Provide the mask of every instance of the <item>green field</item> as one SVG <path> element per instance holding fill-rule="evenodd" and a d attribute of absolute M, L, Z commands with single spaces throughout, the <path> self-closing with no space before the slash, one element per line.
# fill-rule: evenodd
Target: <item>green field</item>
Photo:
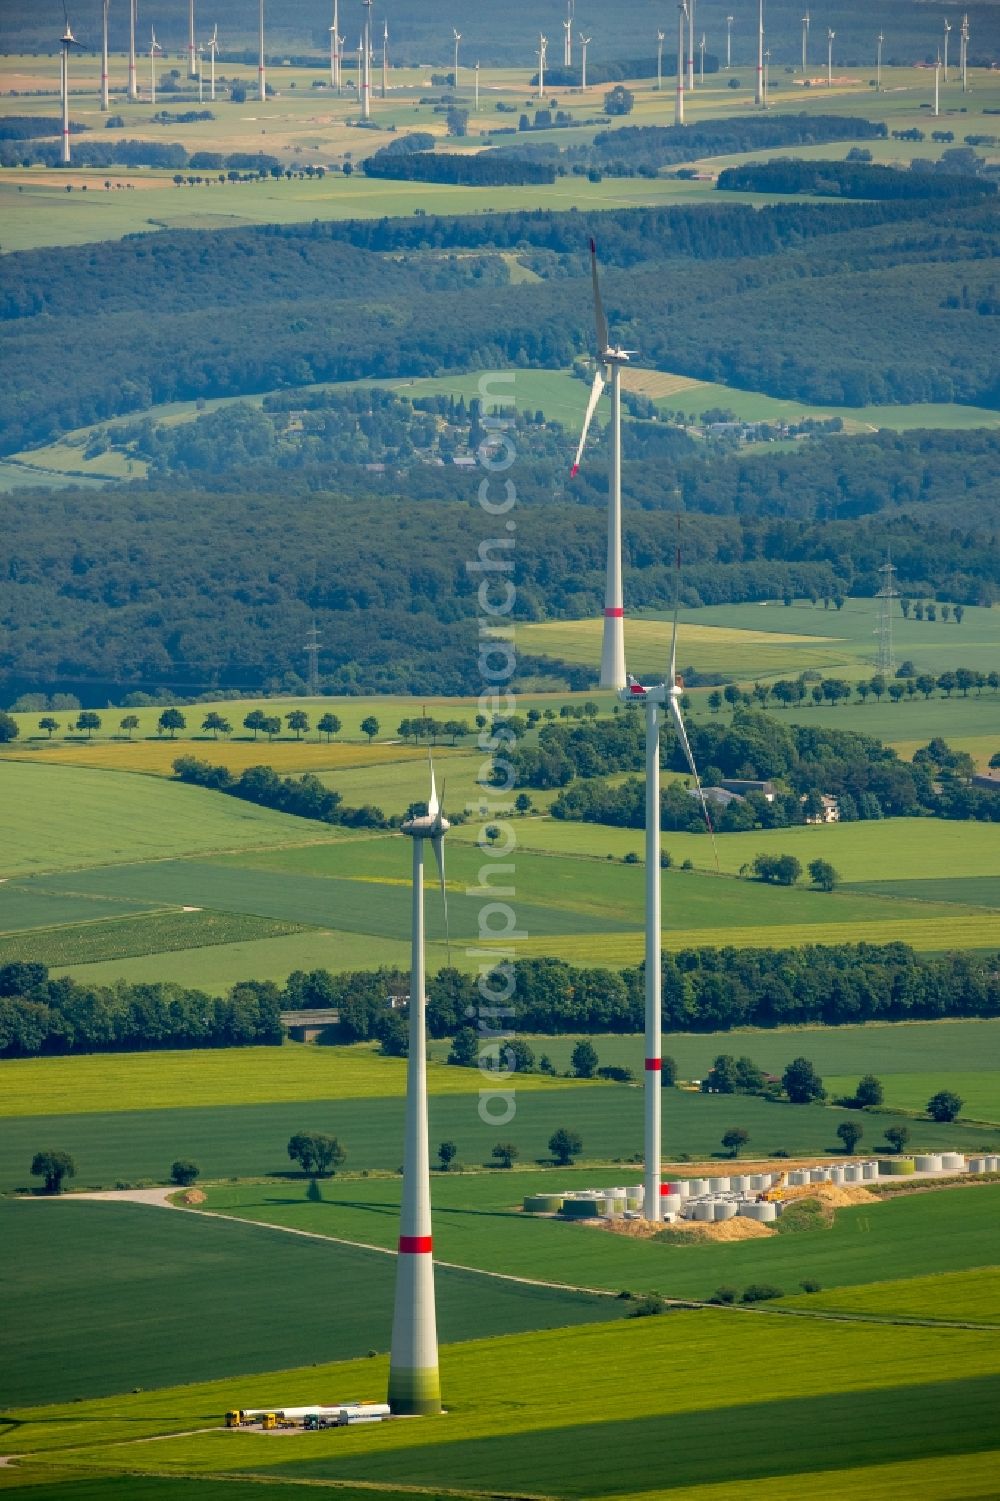
<path fill-rule="evenodd" d="M 882 1282 L 786 1299 L 784 1305 L 813 1311 L 841 1312 L 871 1317 L 954 1320 L 976 1323 L 1000 1323 L 1000 1267 L 984 1266 L 970 1272 L 943 1273 L 932 1277 L 918 1277 Z"/>
<path fill-rule="evenodd" d="M 172 952 L 198 951 L 208 947 L 268 941 L 310 931 L 292 921 L 262 918 L 239 913 L 211 912 L 200 910 L 137 914 L 127 919 L 85 919 L 106 904 L 102 898 L 79 898 L 83 921 L 71 927 L 39 928 L 0 937 L 0 965 L 15 962 L 41 962 L 51 968 Z M 12 904 L 20 899 L 33 908 L 29 894 L 16 890 L 11 892 Z M 3 924 L 12 922 L 13 916 L 5 901 L 0 904 Z M 53 903 L 71 900 L 52 895 Z"/>
<path fill-rule="evenodd" d="M 519 1276 L 539 1277 L 590 1288 L 654 1288 L 668 1297 L 706 1299 L 722 1284 L 741 1288 L 754 1281 L 768 1282 L 794 1295 L 802 1278 L 814 1278 L 825 1288 L 849 1286 L 893 1276 L 912 1277 L 995 1264 L 1000 1225 L 1000 1184 L 908 1195 L 839 1209 L 832 1227 L 733 1242 L 694 1243 L 678 1232 L 673 1242 L 636 1241 L 594 1228 L 521 1215 L 519 1208 L 522 1194 L 636 1182 L 638 1169 L 549 1171 L 545 1175 L 518 1173 L 436 1178 L 433 1188 L 436 1251 L 442 1260 Z M 387 1247 L 393 1244 L 399 1185 L 391 1181 L 338 1182 L 323 1186 L 323 1204 L 306 1202 L 301 1190 L 271 1185 L 210 1188 L 208 1207 L 262 1222 Z"/>
<path fill-rule="evenodd" d="M 863 1495 L 943 1498 L 975 1495 L 966 1483 L 984 1477 L 998 1362 L 994 1343 L 982 1332 L 879 1328 L 696 1312 L 672 1314 L 666 1326 L 655 1319 L 480 1340 L 443 1350 L 442 1375 L 450 1416 L 438 1424 L 390 1424 L 373 1432 L 323 1433 L 299 1440 L 215 1430 L 223 1410 L 236 1401 L 253 1403 L 262 1383 L 230 1381 L 54 1408 L 17 1409 L 19 1448 L 36 1466 L 209 1475 L 234 1469 L 278 1479 L 458 1487 L 473 1495 L 496 1493 L 490 1478 L 502 1476 L 505 1493 L 574 1497 L 718 1496 L 726 1482 L 772 1487 L 794 1477 L 798 1495 L 845 1496 L 844 1475 L 872 1473 L 874 1490 L 862 1482 Z M 335 1390 L 381 1390 L 386 1362 L 378 1360 L 284 1372 L 280 1379 L 284 1402 L 311 1401 L 317 1384 Z M 882 1467 L 911 1475 L 906 1489 L 879 1489 Z M 767 1371 L 767 1392 L 748 1384 L 748 1371 Z M 926 1489 L 926 1476 L 939 1477 L 945 1489 Z"/>
<path fill-rule="evenodd" d="M 50 1402 L 241 1374 L 267 1368 L 355 1357 L 389 1345 L 395 1259 L 368 1251 L 140 1205 L 76 1202 L 0 1203 L 0 1223 L 8 1256 L 4 1375 L 0 1380 L 0 1404 Z M 442 1268 L 437 1271 L 440 1338 L 445 1341 L 621 1316 L 613 1300 L 496 1280 Z"/>
<path fill-rule="evenodd" d="M 933 1069 L 922 1072 L 901 1071 L 887 1076 L 885 1080 L 885 1104 L 891 1108 L 923 1113 L 930 1098 L 945 1086 L 963 1099 L 961 1117 L 966 1120 L 1000 1122 L 1000 1072 L 981 1069 L 951 1072 L 941 1059 Z M 857 1081 L 832 1075 L 827 1082 L 831 1093 L 842 1094 Z M 980 1062 L 987 1062 L 997 1055 L 987 1052 L 981 1055 Z"/>

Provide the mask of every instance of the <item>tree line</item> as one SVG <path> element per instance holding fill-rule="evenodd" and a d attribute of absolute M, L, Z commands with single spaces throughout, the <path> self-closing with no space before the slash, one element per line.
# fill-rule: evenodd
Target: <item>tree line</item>
<path fill-rule="evenodd" d="M 998 190 L 995 182 L 960 173 L 938 174 L 856 162 L 789 159 L 764 163 L 747 163 L 721 170 L 716 183 L 717 190 L 766 193 L 809 193 L 821 196 L 876 200 L 926 199 L 931 200 L 967 200 L 994 196 Z"/>
<path fill-rule="evenodd" d="M 474 186 L 505 186 L 525 184 L 552 184 L 555 180 L 555 169 L 551 164 L 509 154 L 493 151 L 474 154 L 425 151 L 409 153 L 383 149 L 366 158 L 362 164 L 363 173 L 370 178 Z"/>
<path fill-rule="evenodd" d="M 248 767 L 235 777 L 225 766 L 199 760 L 192 756 L 181 756 L 173 761 L 173 773 L 181 781 L 215 790 L 259 805 L 297 816 L 350 827 L 386 827 L 386 818 L 380 809 L 370 804 L 355 808 L 344 805 L 340 794 L 326 786 L 312 773 L 283 777 L 267 766 Z"/>

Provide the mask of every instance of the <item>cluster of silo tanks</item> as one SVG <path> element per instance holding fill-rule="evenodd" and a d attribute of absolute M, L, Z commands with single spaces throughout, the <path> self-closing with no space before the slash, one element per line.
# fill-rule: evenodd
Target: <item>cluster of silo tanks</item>
<path fill-rule="evenodd" d="M 766 1223 L 776 1221 L 788 1201 L 800 1196 L 811 1185 L 855 1186 L 876 1183 L 887 1178 L 960 1173 L 980 1174 L 1000 1171 L 1000 1156 L 968 1157 L 953 1152 L 862 1160 L 768 1172 L 672 1180 L 661 1185 L 660 1214 L 666 1224 L 680 1219 L 707 1222 L 725 1221 L 740 1216 Z M 533 1194 L 523 1198 L 524 1213 L 557 1216 L 566 1220 L 589 1220 L 597 1218 L 643 1218 L 645 1192 L 643 1185 Z"/>

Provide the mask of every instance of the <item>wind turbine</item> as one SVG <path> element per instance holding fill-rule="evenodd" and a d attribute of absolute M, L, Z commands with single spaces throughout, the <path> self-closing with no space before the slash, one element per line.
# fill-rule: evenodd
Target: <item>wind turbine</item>
<path fill-rule="evenodd" d="M 578 473 L 590 425 L 610 371 L 612 410 L 612 439 L 609 490 L 606 582 L 600 686 L 618 692 L 625 686 L 624 625 L 621 566 L 621 369 L 633 352 L 611 344 L 600 291 L 595 240 L 590 240 L 592 282 L 597 340 L 597 367 L 585 415 L 580 441 L 571 470 L 571 479 Z"/>
<path fill-rule="evenodd" d="M 339 0 L 333 0 L 333 23 L 329 29 L 330 33 L 330 53 L 331 87 L 336 88 L 339 94 L 341 90 L 340 63 L 339 8 Z"/>
<path fill-rule="evenodd" d="M 828 87 L 832 87 L 832 60 L 833 42 L 835 38 L 835 31 L 829 27 L 827 32 L 828 48 Z"/>
<path fill-rule="evenodd" d="M 163 50 L 158 43 L 155 36 L 155 29 L 151 29 L 150 60 L 150 90 L 151 102 L 154 106 L 156 102 L 156 89 L 155 66 L 156 54 Z"/>
<path fill-rule="evenodd" d="M 258 97 L 261 103 L 266 102 L 265 33 L 264 0 L 259 0 L 259 51 L 258 74 Z"/>
<path fill-rule="evenodd" d="M 688 39 L 687 62 L 687 85 L 688 91 L 693 93 L 695 85 L 694 74 L 694 53 L 695 47 L 694 38 L 695 16 L 695 0 L 688 0 Z"/>
<path fill-rule="evenodd" d="M 218 47 L 218 30 L 216 24 L 208 44 L 208 48 L 210 52 L 210 97 L 213 102 L 216 97 L 216 58 Z"/>
<path fill-rule="evenodd" d="M 699 84 L 704 88 L 705 65 L 706 35 L 703 31 L 699 45 L 700 57 L 700 67 Z"/>
<path fill-rule="evenodd" d="M 949 20 L 945 17 L 944 24 L 943 70 L 943 82 L 948 83 L 948 58 L 949 38 L 952 27 Z"/>
<path fill-rule="evenodd" d="M 475 109 L 478 113 L 480 102 L 480 63 L 477 58 L 474 68 L 474 92 Z"/>
<path fill-rule="evenodd" d="M 662 30 L 657 30 L 657 90 L 662 92 L 662 58 L 664 37 L 665 35 Z"/>
<path fill-rule="evenodd" d="M 100 107 L 103 112 L 108 112 L 110 107 L 109 94 L 109 44 L 108 40 L 109 22 L 109 8 L 110 0 L 103 0 L 101 81 L 100 98 Z"/>
<path fill-rule="evenodd" d="M 388 58 L 388 25 L 387 18 L 384 22 L 381 68 L 381 96 L 383 100 L 387 98 L 388 84 L 388 69 L 389 65 Z"/>
<path fill-rule="evenodd" d="M 726 71 L 731 71 L 731 54 L 732 26 L 735 18 L 731 15 L 727 15 L 726 19 L 727 27 L 726 56 Z"/>
<path fill-rule="evenodd" d="M 203 84 L 203 60 L 205 48 L 205 43 L 199 43 L 197 47 L 197 72 L 199 103 L 203 103 L 204 99 Z"/>
<path fill-rule="evenodd" d="M 687 16 L 687 0 L 679 0 L 678 7 L 678 41 L 677 64 L 677 77 L 675 103 L 675 125 L 682 125 L 684 121 L 685 90 L 684 83 L 684 44 Z"/>
<path fill-rule="evenodd" d="M 369 121 L 371 117 L 371 12 L 373 0 L 363 0 L 365 18 L 364 23 L 362 42 L 360 85 L 361 105 L 361 116 L 363 121 Z"/>
<path fill-rule="evenodd" d="M 884 40 L 884 34 L 881 29 L 877 39 L 877 58 L 876 81 L 876 91 L 881 92 L 882 59 Z"/>
<path fill-rule="evenodd" d="M 540 103 L 544 101 L 544 78 L 547 50 L 547 37 L 540 33 L 539 40 L 539 49 L 538 53 L 539 65 L 538 71 L 539 77 L 539 99 Z"/>
<path fill-rule="evenodd" d="M 60 41 L 61 52 L 60 57 L 61 107 L 62 112 L 61 141 L 61 163 L 67 167 L 71 163 L 69 113 L 69 57 L 71 47 L 77 47 L 83 49 L 83 45 L 73 35 L 64 0 L 65 29 Z"/>
<path fill-rule="evenodd" d="M 459 86 L 459 46 L 461 39 L 461 34 L 457 29 L 453 28 L 454 46 L 454 82 L 453 86 L 456 94 Z"/>
<path fill-rule="evenodd" d="M 130 14 L 128 67 L 128 99 L 134 103 L 139 97 L 137 81 L 136 42 L 137 16 L 137 8 L 138 0 L 129 0 Z"/>
<path fill-rule="evenodd" d="M 802 38 L 801 45 L 802 67 L 802 72 L 804 79 L 807 75 L 807 62 L 808 40 L 810 24 L 810 17 L 808 9 L 802 17 Z"/>
<path fill-rule="evenodd" d="M 755 103 L 762 106 L 764 103 L 763 78 L 764 26 L 764 0 L 758 0 L 758 35 L 755 98 Z"/>
<path fill-rule="evenodd" d="M 646 687 L 628 673 L 625 688 L 618 694 L 622 703 L 643 704 L 646 718 L 646 756 L 645 863 L 646 871 L 645 974 L 644 1219 L 659 1223 L 661 1190 L 660 1171 L 662 1096 L 662 1001 L 660 811 L 660 737 L 666 708 L 692 773 L 714 848 L 715 838 L 706 801 L 680 709 L 684 682 L 678 677 L 676 661 L 680 588 L 680 548 L 676 553 L 676 576 L 673 625 L 668 678 Z"/>
<path fill-rule="evenodd" d="M 764 83 L 764 104 L 765 110 L 768 106 L 769 92 L 769 72 L 771 52 L 770 48 L 766 48 L 764 55 L 765 64 Z"/>
<path fill-rule="evenodd" d="M 581 56 L 581 90 L 585 90 L 587 86 L 587 78 L 586 74 L 587 64 L 587 49 L 592 38 L 589 36 L 580 36 Z"/>
<path fill-rule="evenodd" d="M 562 23 L 564 32 L 564 66 L 568 68 L 572 66 L 572 16 L 567 16 L 567 19 Z"/>
<path fill-rule="evenodd" d="M 438 1414 L 441 1410 L 434 1284 L 430 1191 L 426 1064 L 424 902 L 424 842 L 430 840 L 439 876 L 447 930 L 447 893 L 445 880 L 444 837 L 450 827 L 437 796 L 432 763 L 427 813 L 407 819 L 401 831 L 413 839 L 411 967 L 404 1164 L 388 1391 L 388 1402 L 394 1414 Z"/>
<path fill-rule="evenodd" d="M 194 0 L 189 0 L 188 13 L 188 51 L 189 79 L 193 80 L 196 76 L 195 63 L 196 48 L 195 29 L 195 17 Z"/>
<path fill-rule="evenodd" d="M 940 113 L 940 92 L 941 70 L 941 55 L 939 51 L 935 58 L 934 75 L 934 94 L 933 117 L 939 117 Z"/>
<path fill-rule="evenodd" d="M 967 12 L 962 19 L 960 35 L 960 57 L 962 81 L 962 92 L 967 94 L 968 90 L 967 68 L 968 64 L 969 20 Z"/>

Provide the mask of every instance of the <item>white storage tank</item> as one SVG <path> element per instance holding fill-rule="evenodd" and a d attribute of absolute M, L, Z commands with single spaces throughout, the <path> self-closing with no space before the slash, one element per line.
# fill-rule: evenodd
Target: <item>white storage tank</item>
<path fill-rule="evenodd" d="M 687 1199 L 690 1194 L 690 1180 L 677 1180 L 679 1181 L 669 1183 L 667 1186 L 670 1192 L 679 1194 L 682 1199 Z"/>
<path fill-rule="evenodd" d="M 797 1170 L 789 1171 L 788 1178 L 789 1186 L 802 1186 L 810 1181 L 810 1176 L 808 1170 Z"/>
<path fill-rule="evenodd" d="M 694 1179 L 689 1181 L 689 1196 L 692 1198 L 704 1197 L 709 1191 L 709 1184 L 707 1179 Z"/>
<path fill-rule="evenodd" d="M 709 1178 L 709 1191 L 713 1194 L 722 1194 L 730 1191 L 730 1177 Z"/>
<path fill-rule="evenodd" d="M 730 1186 L 732 1191 L 737 1192 L 744 1192 L 749 1188 L 750 1180 L 748 1175 L 737 1175 L 730 1178 Z"/>
<path fill-rule="evenodd" d="M 987 1171 L 986 1164 L 987 1159 L 982 1157 L 970 1157 L 968 1160 L 968 1171 L 971 1173 L 981 1173 Z"/>
<path fill-rule="evenodd" d="M 941 1160 L 943 1169 L 949 1171 L 964 1171 L 966 1168 L 966 1161 L 964 1155 L 953 1153 L 944 1153 Z"/>
<path fill-rule="evenodd" d="M 777 1205 L 772 1202 L 755 1202 L 741 1204 L 739 1213 L 743 1216 L 761 1222 L 773 1222 L 777 1217 Z"/>
<path fill-rule="evenodd" d="M 1000 1157 L 991 1155 L 986 1158 L 987 1166 L 986 1170 L 990 1172 L 995 1172 L 1000 1171 Z"/>
<path fill-rule="evenodd" d="M 713 1207 L 713 1221 L 725 1221 L 734 1218 L 737 1212 L 737 1205 L 733 1202 L 724 1200 L 715 1203 Z"/>
<path fill-rule="evenodd" d="M 830 1169 L 829 1180 L 833 1184 L 839 1185 L 844 1183 L 845 1179 L 845 1168 L 836 1166 Z"/>
<path fill-rule="evenodd" d="M 706 1198 L 694 1203 L 692 1216 L 694 1220 L 702 1222 L 714 1220 L 714 1203 Z"/>
<path fill-rule="evenodd" d="M 915 1169 L 919 1172 L 929 1172 L 940 1171 L 942 1166 L 942 1159 L 941 1154 L 926 1154 L 915 1157 Z"/>
<path fill-rule="evenodd" d="M 685 1202 L 679 1194 L 675 1194 L 661 1195 L 661 1213 L 665 1215 L 676 1215 L 680 1213 Z"/>
<path fill-rule="evenodd" d="M 815 1183 L 827 1182 L 829 1178 L 829 1170 L 821 1167 L 810 1169 L 809 1176 L 809 1181 Z"/>
<path fill-rule="evenodd" d="M 770 1186 L 770 1180 L 765 1175 L 757 1174 L 752 1174 L 749 1179 L 749 1186 L 752 1191 L 759 1192 Z"/>
<path fill-rule="evenodd" d="M 875 1181 L 878 1177 L 878 1165 L 876 1161 L 866 1161 L 861 1165 L 863 1181 Z"/>
<path fill-rule="evenodd" d="M 848 1183 L 856 1183 L 862 1180 L 862 1169 L 860 1164 L 852 1164 L 847 1166 L 843 1169 L 844 1179 Z"/>

